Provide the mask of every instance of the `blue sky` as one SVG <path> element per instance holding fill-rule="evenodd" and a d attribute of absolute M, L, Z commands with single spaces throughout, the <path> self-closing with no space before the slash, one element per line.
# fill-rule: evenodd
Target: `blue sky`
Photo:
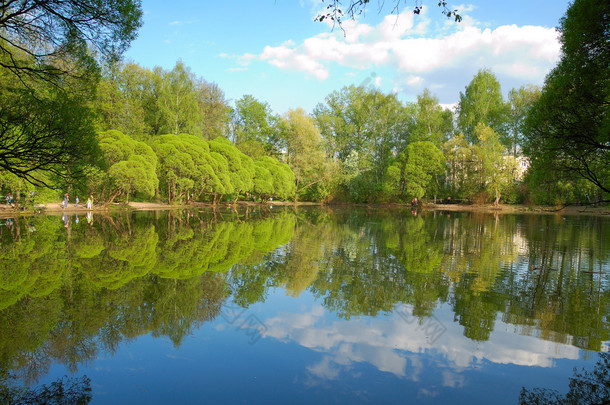
<path fill-rule="evenodd" d="M 386 93 L 395 92 L 402 101 L 412 101 L 428 87 L 442 104 L 453 104 L 479 69 L 488 67 L 497 75 L 505 94 L 512 88 L 527 84 L 542 85 L 545 76 L 558 61 L 560 49 L 555 28 L 567 9 L 568 0 L 547 0 L 475 1 L 454 5 L 465 19 L 460 23 L 450 22 L 442 15 L 434 0 L 422 0 L 425 7 L 422 14 L 414 17 L 411 6 L 416 0 L 407 0 L 405 10 L 399 15 L 391 14 L 393 1 L 387 2 L 379 13 L 378 3 L 373 0 L 367 14 L 344 24 L 344 30 L 314 21 L 314 17 L 325 5 L 319 0 L 200 1 L 190 0 L 175 0 L 170 3 L 158 0 L 142 0 L 145 22 L 124 58 L 149 68 L 160 66 L 168 71 L 181 59 L 197 76 L 218 84 L 232 102 L 247 94 L 269 103 L 274 112 L 282 114 L 292 108 L 302 107 L 309 112 L 331 92 L 347 85 L 366 82 L 377 86 Z"/>

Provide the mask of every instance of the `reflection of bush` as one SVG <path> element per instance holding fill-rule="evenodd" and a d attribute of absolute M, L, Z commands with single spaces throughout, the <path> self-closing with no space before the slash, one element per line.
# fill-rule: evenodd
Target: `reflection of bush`
<path fill-rule="evenodd" d="M 73 226 L 70 237 L 56 217 L 40 218 L 34 233 L 23 233 L 19 239 L 6 234 L 0 249 L 0 306 L 0 351 L 0 379 L 10 371 L 24 381 L 34 382 L 40 374 L 46 373 L 53 358 L 74 371 L 82 361 L 91 360 L 101 349 L 113 352 L 123 340 L 150 333 L 154 336 L 167 336 L 177 345 L 195 328 L 217 316 L 229 292 L 224 273 L 235 264 L 263 254 L 290 240 L 294 227 L 294 217 L 280 215 L 278 219 L 271 217 L 249 221 L 200 221 L 194 226 L 178 221 L 172 227 L 160 226 L 150 218 L 135 218 L 125 227 L 123 223 L 98 220 L 95 226 Z M 12 305 L 26 296 L 18 305 Z"/>
<path fill-rule="evenodd" d="M 291 239 L 294 228 L 294 220 L 283 216 L 259 220 L 243 222 L 223 222 L 211 223 L 199 233 L 192 234 L 190 238 L 168 238 L 159 253 L 159 261 L 154 273 L 161 277 L 182 279 L 201 274 L 206 271 L 219 272 L 226 272 L 238 262 L 247 260 L 252 256 L 260 257 L 264 254 L 277 248 L 281 243 L 285 243 Z"/>
<path fill-rule="evenodd" d="M 159 234 L 154 224 L 144 221 L 125 230 L 116 228 L 100 229 L 73 230 L 73 238 L 66 245 L 65 230 L 54 217 L 41 220 L 36 232 L 14 241 L 7 240 L 0 250 L 0 309 L 10 306 L 24 296 L 39 297 L 47 295 L 60 286 L 64 271 L 79 272 L 96 289 L 102 288 L 117 289 L 134 279 L 149 274 L 156 274 L 164 278 L 185 279 L 200 275 L 207 271 L 225 272 L 238 262 L 258 258 L 291 239 L 294 228 L 294 218 L 284 214 L 279 216 L 249 221 L 234 221 L 206 222 L 203 226 L 193 227 L 183 224 L 163 235 L 164 240 L 159 241 Z"/>
<path fill-rule="evenodd" d="M 25 228 L 20 229 L 20 235 L 14 239 L 6 234 L 0 249 L 0 310 L 13 304 L 24 296 L 39 297 L 47 295 L 61 286 L 61 278 L 65 268 L 65 240 L 57 235 L 61 228 L 59 222 L 39 221 L 36 225 L 37 232 L 28 234 Z M 22 226 L 18 221 L 14 226 Z"/>
<path fill-rule="evenodd" d="M 88 258 L 81 258 L 78 263 L 84 277 L 88 279 L 94 288 L 103 288 L 116 289 L 121 287 L 133 279 L 148 274 L 156 263 L 156 247 L 159 239 L 153 225 L 142 228 L 129 233 L 119 234 L 104 240 L 104 249 L 100 246 L 89 250 L 89 252 L 99 250 L 99 255 Z"/>

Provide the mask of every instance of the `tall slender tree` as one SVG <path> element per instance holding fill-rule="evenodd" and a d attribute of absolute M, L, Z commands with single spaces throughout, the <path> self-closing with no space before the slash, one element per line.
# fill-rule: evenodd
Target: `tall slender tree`
<path fill-rule="evenodd" d="M 476 143 L 477 139 L 474 130 L 478 123 L 486 125 L 499 133 L 504 144 L 508 145 L 506 126 L 508 115 L 508 111 L 501 92 L 500 83 L 492 72 L 487 69 L 481 69 L 467 86 L 464 93 L 460 92 L 460 99 L 458 107 L 458 127 L 465 135 L 467 140 L 472 143 Z"/>

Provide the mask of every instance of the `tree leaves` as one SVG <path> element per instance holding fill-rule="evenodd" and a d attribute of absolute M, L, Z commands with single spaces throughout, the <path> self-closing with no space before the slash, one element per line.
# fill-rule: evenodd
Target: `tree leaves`
<path fill-rule="evenodd" d="M 610 23 L 610 5 L 606 2 L 599 2 L 592 0 L 577 0 L 571 5 L 561 23 L 560 29 L 563 54 L 558 66 L 547 76 L 541 96 L 532 109 L 527 120 L 528 135 L 524 151 L 531 157 L 532 169 L 560 176 L 563 180 L 573 182 L 578 179 L 584 179 L 594 185 L 600 193 L 599 199 L 608 200 L 610 191 L 610 88 L 610 33 L 607 28 Z"/>

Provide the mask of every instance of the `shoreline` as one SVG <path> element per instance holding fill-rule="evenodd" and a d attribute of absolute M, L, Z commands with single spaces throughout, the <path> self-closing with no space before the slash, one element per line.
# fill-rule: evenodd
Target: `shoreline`
<path fill-rule="evenodd" d="M 71 203 L 66 209 L 62 208 L 61 202 L 38 204 L 26 210 L 15 209 L 5 204 L 0 205 L 0 218 L 6 218 L 42 214 L 51 214 L 66 213 L 70 214 L 103 213 L 122 211 L 149 211 L 195 209 L 201 208 L 213 209 L 214 205 L 210 203 L 173 204 L 149 202 L 132 202 L 125 204 L 114 203 L 109 205 L 98 205 L 88 210 L 84 205 L 76 207 Z M 573 215 L 597 215 L 601 216 L 610 215 L 610 206 L 596 207 L 581 205 L 566 206 L 561 208 L 545 206 L 505 205 L 494 206 L 493 204 L 480 205 L 440 204 L 427 203 L 419 206 L 419 210 L 487 213 L 502 214 L 550 214 Z M 343 207 L 392 208 L 411 208 L 411 204 L 390 203 L 382 204 L 331 204 L 304 202 L 269 201 L 265 203 L 244 201 L 239 201 L 234 204 L 218 204 L 215 208 L 222 208 L 254 206 L 304 206 Z"/>

